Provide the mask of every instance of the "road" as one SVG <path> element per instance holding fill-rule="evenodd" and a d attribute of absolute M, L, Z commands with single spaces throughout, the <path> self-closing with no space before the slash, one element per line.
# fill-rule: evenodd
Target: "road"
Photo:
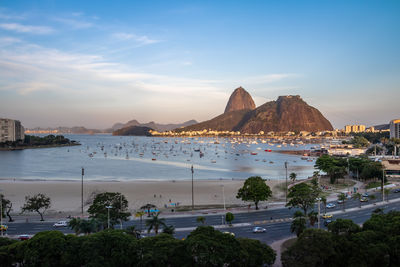
<path fill-rule="evenodd" d="M 223 227 L 219 230 L 233 232 L 236 237 L 248 237 L 258 239 L 269 244 L 292 235 L 290 231 L 291 218 L 296 209 L 278 208 L 269 210 L 265 209 L 258 211 L 235 213 L 234 227 L 230 227 L 222 222 L 224 217 L 222 214 L 216 215 L 200 215 L 205 217 L 207 225 Z M 362 206 L 368 205 L 373 207 L 359 209 L 359 200 L 350 199 L 346 201 L 346 212 L 342 212 L 342 206 L 335 203 L 336 207 L 332 209 L 327 209 L 327 213 L 334 213 L 334 219 L 340 218 L 351 219 L 356 223 L 360 224 L 369 219 L 373 210 L 380 207 L 387 211 L 394 209 L 400 210 L 400 202 L 394 202 L 400 200 L 400 194 L 389 194 L 389 200 L 393 202 L 385 202 L 384 206 L 380 206 L 381 200 L 381 193 L 375 193 L 377 200 L 362 203 Z M 8 229 L 7 234 L 13 236 L 21 234 L 34 234 L 41 231 L 50 230 L 55 230 L 53 226 L 54 222 L 20 222 L 8 223 Z M 200 224 L 195 220 L 200 214 L 193 216 L 173 216 L 165 218 L 166 225 L 173 225 L 177 230 L 175 236 L 178 238 L 184 238 L 194 229 Z M 123 228 L 134 225 L 140 230 L 140 220 L 123 222 Z M 252 233 L 252 229 L 255 225 L 263 227 L 267 229 L 267 233 Z M 56 229 L 66 233 L 73 233 L 70 229 L 64 227 Z M 321 214 L 324 210 L 321 203 Z M 369 205 L 377 202 L 377 206 Z M 323 218 L 321 221 L 321 227 L 323 227 Z M 145 216 L 143 219 L 143 225 L 146 218 Z M 116 228 L 120 228 L 117 224 Z"/>

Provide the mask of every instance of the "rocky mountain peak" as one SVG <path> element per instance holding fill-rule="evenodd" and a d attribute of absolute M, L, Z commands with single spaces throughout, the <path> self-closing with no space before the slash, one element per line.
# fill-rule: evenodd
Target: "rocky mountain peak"
<path fill-rule="evenodd" d="M 230 97 L 224 112 L 225 113 L 233 111 L 242 110 L 254 110 L 256 107 L 254 102 L 251 96 L 245 89 L 240 86 L 240 87 L 236 88 Z"/>

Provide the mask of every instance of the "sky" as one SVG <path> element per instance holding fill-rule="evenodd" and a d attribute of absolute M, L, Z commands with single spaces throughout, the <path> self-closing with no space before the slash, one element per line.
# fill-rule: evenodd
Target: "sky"
<path fill-rule="evenodd" d="M 381 1 L 272 1 L 121 1 L 1 0 L 0 5 L 0 117 L 19 119 L 25 127 L 82 126 L 101 129 L 110 127 L 115 123 L 135 119 L 141 122 L 177 123 L 193 119 L 200 121 L 210 119 L 222 113 L 230 95 L 235 88 L 242 86 L 251 94 L 257 106 L 283 95 L 299 95 L 309 104 L 319 109 L 335 128 L 342 128 L 346 124 L 378 125 L 400 117 L 400 1 L 393 0 Z"/>

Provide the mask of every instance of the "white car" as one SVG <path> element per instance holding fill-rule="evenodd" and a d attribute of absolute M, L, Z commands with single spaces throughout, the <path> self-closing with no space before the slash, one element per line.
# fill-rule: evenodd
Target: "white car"
<path fill-rule="evenodd" d="M 61 221 L 54 223 L 53 227 L 67 227 L 68 225 L 67 221 Z"/>
<path fill-rule="evenodd" d="M 253 233 L 262 233 L 266 232 L 266 229 L 262 227 L 254 227 L 253 229 Z"/>
<path fill-rule="evenodd" d="M 326 206 L 326 208 L 330 209 L 331 208 L 335 208 L 336 205 L 332 203 L 328 203 Z"/>

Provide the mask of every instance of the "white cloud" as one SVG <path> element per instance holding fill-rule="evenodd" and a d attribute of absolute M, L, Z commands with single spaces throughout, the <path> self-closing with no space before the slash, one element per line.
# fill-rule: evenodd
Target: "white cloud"
<path fill-rule="evenodd" d="M 159 40 L 152 39 L 144 35 L 140 36 L 135 34 L 120 32 L 118 33 L 114 33 L 112 36 L 112 37 L 122 41 L 132 40 L 142 45 L 147 45 L 157 43 L 161 41 Z"/>
<path fill-rule="evenodd" d="M 76 29 L 81 29 L 90 28 L 94 26 L 94 24 L 90 22 L 82 20 L 71 19 L 67 18 L 54 18 L 53 20 L 64 24 Z"/>
<path fill-rule="evenodd" d="M 5 46 L 13 44 L 20 43 L 21 41 L 20 39 L 12 37 L 0 37 L 0 46 Z"/>
<path fill-rule="evenodd" d="M 248 77 L 243 79 L 243 82 L 249 84 L 264 84 L 271 83 L 283 80 L 284 79 L 296 77 L 300 76 L 298 74 L 282 73 L 280 74 L 270 74 L 254 76 Z"/>
<path fill-rule="evenodd" d="M 46 26 L 40 26 L 24 25 L 16 23 L 2 23 L 1 25 L 0 23 L 0 28 L 7 30 L 13 31 L 21 33 L 41 34 L 49 34 L 55 31 L 54 30 L 54 29 L 50 27 Z"/>

